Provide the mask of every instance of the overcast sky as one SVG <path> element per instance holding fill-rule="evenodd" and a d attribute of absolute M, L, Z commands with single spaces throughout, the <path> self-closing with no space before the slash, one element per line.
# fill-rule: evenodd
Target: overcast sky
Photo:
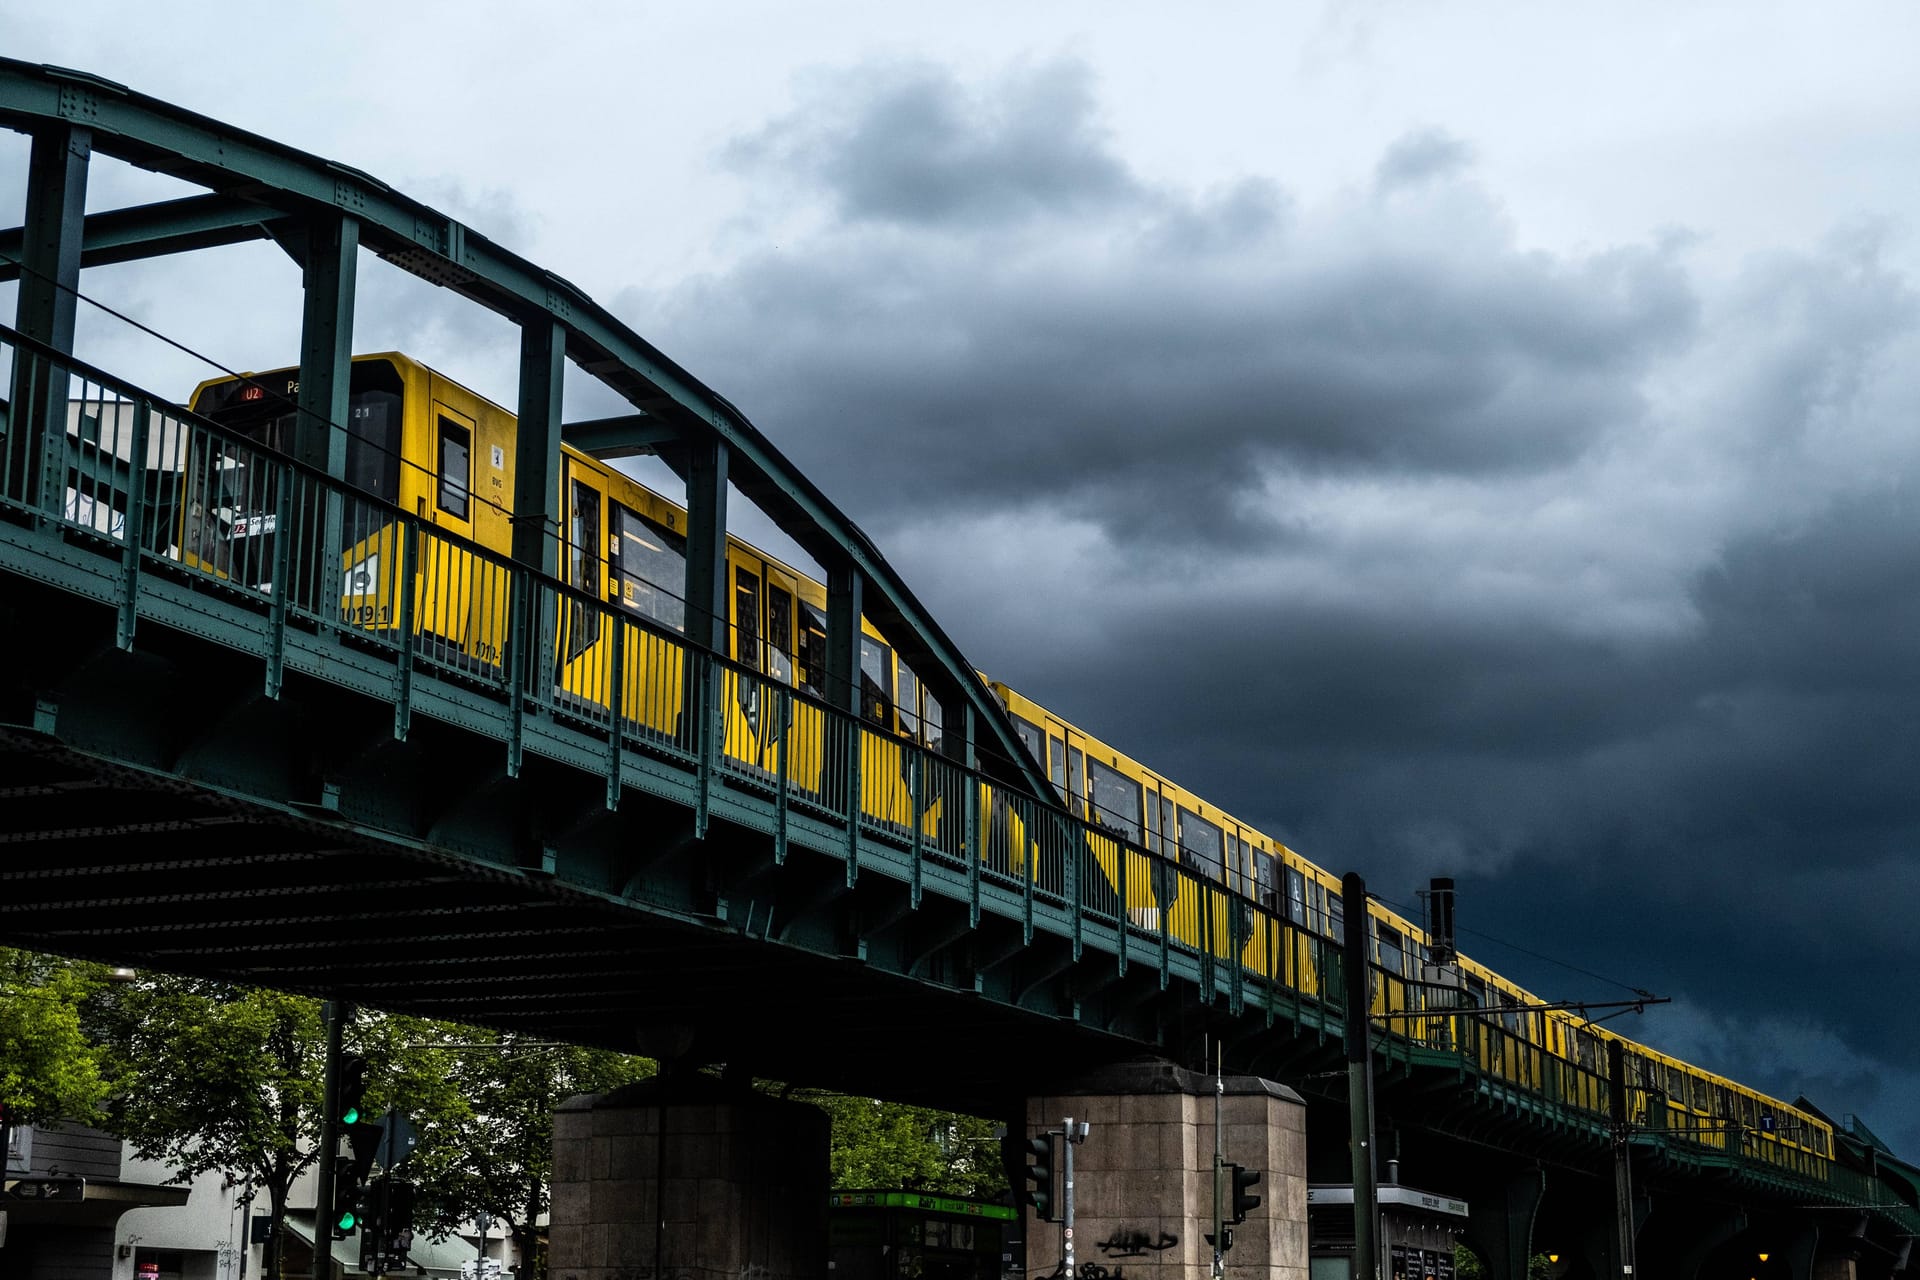
<path fill-rule="evenodd" d="M 82 68 L 372 173 L 575 282 L 736 403 L 872 535 L 975 663 L 1407 910 L 1430 874 L 1459 877 L 1465 949 L 1550 998 L 1616 999 L 1625 982 L 1675 999 L 1620 1029 L 1775 1093 L 1862 1116 L 1910 1158 L 1920 1157 L 1920 1026 L 1903 997 L 1916 972 L 1920 747 L 1920 164 L 1920 11 L 1907 4 L 1328 4 L 652 4 L 173 5 L 68 3 L 0 8 L 0 54 Z M 287 364 L 298 333 L 297 273 L 276 249 L 253 246 L 87 274 L 87 290 L 234 368 Z M 514 330 L 374 262 L 364 267 L 357 347 L 408 349 L 511 404 Z M 179 396 L 206 367 L 88 313 L 83 353 Z M 94 208 L 184 193 L 165 179 L 96 164 Z M 17 214 L 24 141 L 0 136 L 0 198 Z M 570 408 L 609 411 L 576 376 Z"/>

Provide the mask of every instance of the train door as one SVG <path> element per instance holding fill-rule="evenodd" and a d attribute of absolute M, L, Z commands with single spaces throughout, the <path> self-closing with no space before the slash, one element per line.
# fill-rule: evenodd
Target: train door
<path fill-rule="evenodd" d="M 471 540 L 474 532 L 473 498 L 470 486 L 475 420 L 435 398 L 428 416 L 426 450 L 430 466 L 426 493 L 419 495 L 417 512 L 429 526 L 421 546 L 421 594 L 416 606 L 420 629 L 451 651 L 466 652 L 475 601 L 474 581 L 476 566 L 472 553 L 453 539 Z"/>
<path fill-rule="evenodd" d="M 612 656 L 603 604 L 606 593 L 603 559 L 606 493 L 606 477 L 569 457 L 562 471 L 564 537 L 559 568 L 562 580 L 578 594 L 564 592 L 558 602 L 555 640 L 559 687 L 575 699 L 607 708 L 613 707 Z"/>
<path fill-rule="evenodd" d="M 780 769 L 779 753 L 792 717 L 792 701 L 788 694 L 794 684 L 797 643 L 797 581 L 789 574 L 730 544 L 727 564 L 730 580 L 730 654 L 742 670 L 727 672 L 727 754 L 771 773 Z"/>

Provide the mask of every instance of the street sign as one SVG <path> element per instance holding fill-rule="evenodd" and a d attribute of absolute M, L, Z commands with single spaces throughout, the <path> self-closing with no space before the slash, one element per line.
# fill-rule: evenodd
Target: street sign
<path fill-rule="evenodd" d="M 380 1118 L 383 1130 L 375 1155 L 376 1162 L 384 1169 L 393 1169 L 404 1163 L 419 1143 L 416 1133 L 405 1115 L 398 1112 L 392 1112 Z"/>
<path fill-rule="evenodd" d="M 6 1182 L 5 1193 L 8 1199 L 41 1202 L 77 1202 L 85 1199 L 85 1178 L 76 1176 L 58 1177 L 41 1175 Z"/>

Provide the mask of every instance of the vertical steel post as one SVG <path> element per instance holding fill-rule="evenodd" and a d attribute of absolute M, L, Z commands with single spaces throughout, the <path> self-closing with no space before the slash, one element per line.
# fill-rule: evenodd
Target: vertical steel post
<path fill-rule="evenodd" d="M 686 471 L 687 529 L 685 601 L 687 650 L 683 695 L 696 716 L 693 743 L 699 764 L 700 788 L 695 817 L 695 834 L 704 839 L 707 820 L 707 801 L 724 733 L 724 668 L 702 651 L 724 656 L 727 652 L 727 518 L 729 454 L 726 444 L 717 438 L 694 438 L 688 443 Z"/>
<path fill-rule="evenodd" d="M 15 328 L 69 356 L 73 349 L 91 136 L 91 130 L 62 123 L 35 130 L 30 152 Z M 7 429 L 4 464 L 0 470 L 8 479 L 8 493 L 46 513 L 60 510 L 65 481 L 67 373 L 22 348 L 16 348 L 13 377 L 14 411 Z"/>
<path fill-rule="evenodd" d="M 351 378 L 352 332 L 356 289 L 359 223 L 348 216 L 329 214 L 315 217 L 307 224 L 300 371 L 291 453 L 335 482 L 344 479 Z M 297 512 L 294 521 L 303 534 L 313 537 L 318 546 L 303 547 L 303 558 L 317 566 L 317 577 L 307 584 L 313 598 L 298 603 L 307 605 L 322 625 L 340 622 L 341 553 L 346 549 L 343 527 L 343 496 L 337 487 L 312 490 L 303 504 L 315 509 Z M 275 541 L 284 545 L 290 532 L 283 521 Z M 288 583 L 276 580 L 274 589 L 277 596 L 288 590 Z M 288 479 L 302 483 L 297 472 Z"/>
<path fill-rule="evenodd" d="M 1352 1171 L 1355 1245 L 1353 1274 L 1356 1280 L 1379 1280 L 1378 1253 L 1377 1171 L 1374 1148 L 1374 1106 L 1371 1052 L 1369 921 L 1365 881 L 1358 873 L 1349 873 L 1344 877 L 1341 892 L 1345 933 L 1343 953 L 1346 1041 L 1350 1111 L 1350 1151 Z"/>
<path fill-rule="evenodd" d="M 522 322 L 519 375 L 518 414 L 512 499 L 512 558 L 550 577 L 555 574 L 562 507 L 560 466 L 562 431 L 562 397 L 565 368 L 565 329 L 551 317 L 544 314 Z"/>

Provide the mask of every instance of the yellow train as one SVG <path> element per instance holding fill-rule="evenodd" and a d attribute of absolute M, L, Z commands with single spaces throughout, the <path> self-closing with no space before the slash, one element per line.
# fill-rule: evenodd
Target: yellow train
<path fill-rule="evenodd" d="M 720 749 L 730 767 L 780 782 L 794 798 L 827 801 L 857 767 L 861 818 L 1041 892 L 1062 893 L 1075 863 L 1081 902 L 1121 927 L 1241 967 L 1247 975 L 1312 998 L 1326 995 L 1346 928 L 1338 879 L 1283 844 L 1001 683 L 987 682 L 1075 822 L 1062 824 L 1025 802 L 962 775 L 922 748 L 940 742 L 941 708 L 870 623 L 862 619 L 859 742 L 825 709 L 826 588 L 805 573 L 729 536 L 727 646 Z M 338 563 L 285 540 L 315 495 L 283 490 L 288 471 L 252 445 L 284 450 L 291 438 L 296 370 L 203 382 L 190 406 L 241 439 L 199 438 L 187 453 L 176 540 L 181 561 L 240 589 L 326 600 L 336 571 L 340 618 L 374 637 L 401 635 L 459 669 L 498 670 L 513 626 L 510 589 L 515 416 L 402 354 L 356 356 L 352 366 L 344 475 L 365 501 L 341 510 Z M 684 510 L 598 459 L 562 448 L 559 575 L 571 592 L 553 601 L 541 638 L 555 704 L 682 746 L 688 745 Z M 1439 968 L 1421 926 L 1372 901 L 1365 924 L 1377 972 L 1372 1007 L 1399 1035 L 1430 1047 L 1471 1054 L 1488 1079 L 1604 1114 L 1608 1031 L 1544 1002 L 1466 956 Z M 1631 1122 L 1680 1134 L 1710 1150 L 1749 1155 L 1823 1178 L 1834 1151 L 1832 1127 L 1823 1119 L 1624 1038 Z M 964 801 L 979 806 L 977 846 L 966 849 L 957 817 Z M 410 543 L 394 511 L 411 513 L 420 532 Z"/>

